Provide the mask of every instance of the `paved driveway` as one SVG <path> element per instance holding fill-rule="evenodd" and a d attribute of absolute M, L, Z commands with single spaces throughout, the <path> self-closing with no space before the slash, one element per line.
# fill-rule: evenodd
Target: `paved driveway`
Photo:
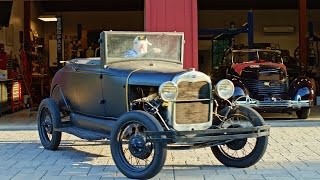
<path fill-rule="evenodd" d="M 225 167 L 217 161 L 208 148 L 202 149 L 179 151 L 169 151 L 166 163 L 163 169 L 154 179 L 173 179 L 177 180 L 216 179 L 272 179 L 276 180 L 281 179 L 320 179 L 320 127 L 315 127 L 273 127 L 271 130 L 271 136 L 269 139 L 269 145 L 266 153 L 261 161 L 252 167 L 242 169 Z M 117 169 L 112 159 L 108 143 L 103 141 L 91 142 L 79 139 L 71 135 L 63 134 L 63 140 L 59 150 L 55 151 L 50 151 L 46 150 L 40 145 L 38 135 L 36 130 L 0 130 L 0 180 L 9 179 L 55 179 L 59 180 L 68 179 L 127 179 Z M 278 124 L 273 122 L 270 124 Z"/>

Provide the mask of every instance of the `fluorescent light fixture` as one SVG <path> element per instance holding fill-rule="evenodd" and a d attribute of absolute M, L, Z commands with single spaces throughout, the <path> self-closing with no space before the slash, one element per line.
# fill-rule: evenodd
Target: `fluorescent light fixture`
<path fill-rule="evenodd" d="M 54 15 L 42 15 L 37 18 L 39 19 L 46 22 L 52 22 L 57 21 L 57 17 Z"/>
<path fill-rule="evenodd" d="M 264 26 L 263 29 L 264 33 L 291 33 L 295 32 L 295 27 L 292 25 L 282 25 L 278 26 Z"/>

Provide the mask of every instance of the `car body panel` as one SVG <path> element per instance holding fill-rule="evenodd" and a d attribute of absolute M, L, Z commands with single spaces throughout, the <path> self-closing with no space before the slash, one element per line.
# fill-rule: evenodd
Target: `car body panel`
<path fill-rule="evenodd" d="M 102 79 L 100 77 L 101 72 L 100 68 L 89 68 L 83 65 L 79 65 L 77 69 L 73 74 L 73 85 L 76 90 L 77 99 L 77 103 L 75 107 L 74 106 L 74 111 L 83 113 L 83 114 L 99 116 L 105 116 L 105 111 L 104 106 L 105 105 L 100 102 L 103 98 L 102 95 L 102 90 L 101 83 Z"/>

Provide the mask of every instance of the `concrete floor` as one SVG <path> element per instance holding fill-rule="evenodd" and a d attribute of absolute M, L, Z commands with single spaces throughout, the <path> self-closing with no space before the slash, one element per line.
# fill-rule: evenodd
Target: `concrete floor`
<path fill-rule="evenodd" d="M 37 112 L 35 111 L 29 111 L 28 109 L 24 109 L 24 110 L 19 111 L 9 114 L 2 114 L 2 116 L 0 116 L 0 130 L 9 129 L 22 129 L 26 130 L 31 129 L 36 129 L 37 127 L 37 120 L 36 122 L 37 116 Z"/>
<path fill-rule="evenodd" d="M 267 123 L 277 127 L 285 127 L 296 126 L 298 122 L 299 126 L 303 126 L 305 123 L 305 126 L 320 126 L 320 106 L 315 106 L 311 108 L 311 113 L 308 119 L 306 120 L 297 119 L 297 117 L 295 113 L 290 114 L 272 113 L 263 113 L 261 114 L 265 119 Z M 28 108 L 23 110 L 9 114 L 2 114 L 2 116 L 0 116 L 0 130 L 6 130 L 4 129 L 13 130 L 20 130 L 18 129 L 28 130 L 37 129 L 37 111 L 30 111 L 30 117 Z"/>
<path fill-rule="evenodd" d="M 261 114 L 265 119 L 266 120 L 270 119 L 271 120 L 276 120 L 274 119 L 283 120 L 288 120 L 297 119 L 296 113 L 294 112 L 291 113 L 293 114 L 287 114 L 289 113 L 284 114 L 280 113 L 261 113 Z M 320 106 L 314 106 L 311 108 L 311 112 L 309 117 L 308 120 L 320 120 Z"/>
<path fill-rule="evenodd" d="M 267 151 L 259 162 L 252 166 L 247 168 L 235 168 L 223 166 L 214 156 L 209 148 L 203 148 L 191 150 L 168 150 L 166 161 L 164 166 L 160 173 L 152 179 L 157 180 L 320 180 L 320 127 L 303 127 L 299 126 L 293 127 L 272 127 L 268 143 Z M 37 130 L 0 130 L 0 179 L 3 180 L 71 180 L 129 180 L 116 167 L 111 154 L 109 142 L 104 140 L 98 141 L 90 141 L 82 140 L 70 134 L 63 133 L 61 142 L 58 151 L 53 151 L 45 150 L 40 143 Z M 306 124 L 305 121 L 300 124 Z"/>
<path fill-rule="evenodd" d="M 223 166 L 213 155 L 209 148 L 204 148 L 185 151 L 177 151 L 169 150 L 165 165 L 160 173 L 152 179 L 161 180 L 171 179 L 180 180 L 216 180 L 247 180 L 251 179 L 272 180 L 293 180 L 320 179 L 320 106 L 313 107 L 310 118 L 306 120 L 301 120 L 297 119 L 295 114 L 290 115 L 286 114 L 263 114 L 267 123 L 272 126 L 267 150 L 262 159 L 256 165 L 246 168 L 232 168 Z M 115 180 L 120 179 L 128 179 L 117 169 L 112 158 L 108 142 L 102 141 L 86 141 L 69 134 L 63 133 L 61 144 L 58 151 L 49 151 L 44 149 L 40 143 L 37 130 L 36 117 L 37 113 L 33 111 L 28 118 L 28 110 L 23 110 L 18 112 L 4 115 L 0 117 L 0 179 L 5 180 L 44 179 L 53 180 L 109 179 Z"/>

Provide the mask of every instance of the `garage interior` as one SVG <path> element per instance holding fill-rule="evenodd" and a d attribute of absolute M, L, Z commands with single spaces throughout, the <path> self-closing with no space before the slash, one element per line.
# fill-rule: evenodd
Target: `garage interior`
<path fill-rule="evenodd" d="M 58 1 L 54 0 L 40 1 L 27 1 L 14 0 L 10 1 L 0 1 L 0 98 L 0 120 L 18 113 L 26 115 L 27 110 L 37 107 L 43 98 L 49 97 L 50 83 L 56 71 L 63 66 L 63 62 L 75 58 L 91 57 L 95 55 L 95 50 L 99 47 L 98 40 L 100 31 L 144 31 L 150 29 L 146 17 L 146 11 L 149 0 L 109 0 L 108 2 L 101 0 L 93 0 L 89 2 L 84 0 Z M 261 2 L 227 0 L 219 2 L 207 0 L 182 0 L 174 2 L 167 0 L 163 2 L 163 8 L 176 9 L 175 3 L 183 5 L 190 1 L 197 3 L 196 13 L 189 9 L 176 13 L 196 14 L 196 33 L 193 40 L 196 45 L 196 53 L 191 54 L 196 58 L 191 58 L 192 63 L 186 64 L 186 68 L 193 67 L 209 75 L 216 73 L 223 58 L 224 51 L 233 45 L 239 45 L 276 48 L 287 52 L 286 56 L 298 59 L 308 73 L 309 77 L 314 79 L 315 86 L 320 87 L 320 59 L 319 53 L 320 29 L 320 0 L 286 0 L 280 1 L 272 0 Z M 155 27 L 164 31 L 168 31 L 179 27 Z M 177 18 L 175 14 L 163 13 L 167 16 Z M 313 110 L 311 119 L 319 117 Z M 320 97 L 320 90 L 316 90 L 316 95 Z M 314 100 L 318 106 L 320 98 Z M 266 114 L 265 118 L 274 116 Z M 151 12 L 158 9 L 150 9 Z M 289 118 L 295 118 L 294 114 Z"/>

